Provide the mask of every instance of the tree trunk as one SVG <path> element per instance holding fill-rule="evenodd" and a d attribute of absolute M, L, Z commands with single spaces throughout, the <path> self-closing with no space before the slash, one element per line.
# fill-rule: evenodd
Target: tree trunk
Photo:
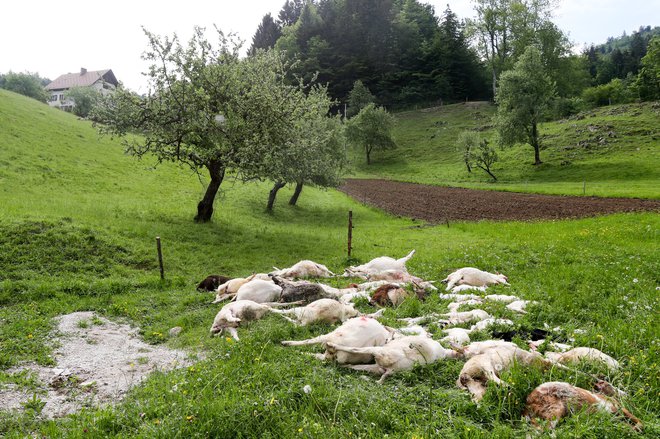
<path fill-rule="evenodd" d="M 296 205 L 297 202 L 303 187 L 304 182 L 300 181 L 298 182 L 297 182 L 295 190 L 292 196 L 289 201 L 289 205 Z"/>
<path fill-rule="evenodd" d="M 488 167 L 484 167 L 480 166 L 479 167 L 492 177 L 495 183 L 497 181 L 497 177 L 492 173 Z"/>
<path fill-rule="evenodd" d="M 534 165 L 539 165 L 542 163 L 540 159 L 540 147 L 538 139 L 538 132 L 536 123 L 533 123 L 532 128 L 532 145 L 534 149 L 535 155 L 535 160 Z"/>
<path fill-rule="evenodd" d="M 272 211 L 276 197 L 277 193 L 281 188 L 285 186 L 284 182 L 277 181 L 272 188 L 269 193 L 267 208 L 268 211 Z"/>
<path fill-rule="evenodd" d="M 492 83 L 493 99 L 494 103 L 496 101 L 497 85 L 497 75 L 495 66 L 493 64 L 492 71 Z"/>
<path fill-rule="evenodd" d="M 366 146 L 366 151 L 367 165 L 370 165 L 370 158 L 371 148 L 367 147 Z"/>
<path fill-rule="evenodd" d="M 197 214 L 194 219 L 195 222 L 202 223 L 209 222 L 212 217 L 214 200 L 225 175 L 225 168 L 222 163 L 222 162 L 213 160 L 206 164 L 211 180 L 208 185 L 204 196 L 197 206 Z"/>

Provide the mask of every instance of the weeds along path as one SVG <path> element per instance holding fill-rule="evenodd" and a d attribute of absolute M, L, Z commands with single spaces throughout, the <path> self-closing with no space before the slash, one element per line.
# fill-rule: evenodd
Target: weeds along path
<path fill-rule="evenodd" d="M 348 195 L 363 203 L 382 209 L 392 214 L 419 219 L 434 223 L 449 220 L 471 221 L 480 220 L 540 220 L 575 218 L 622 212 L 653 211 L 660 212 L 660 200 L 625 198 L 608 198 L 544 195 L 445 187 L 374 179 L 347 179 L 339 189 Z"/>

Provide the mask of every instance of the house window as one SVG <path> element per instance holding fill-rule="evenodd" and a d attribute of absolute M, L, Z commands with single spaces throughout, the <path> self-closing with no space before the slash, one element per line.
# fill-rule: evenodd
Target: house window
<path fill-rule="evenodd" d="M 65 99 L 65 98 L 64 94 L 60 94 L 59 96 L 59 100 L 62 101 L 66 100 Z"/>
<path fill-rule="evenodd" d="M 52 96 L 51 94 L 50 101 L 53 102 L 58 100 L 58 96 L 57 94 L 53 94 Z"/>

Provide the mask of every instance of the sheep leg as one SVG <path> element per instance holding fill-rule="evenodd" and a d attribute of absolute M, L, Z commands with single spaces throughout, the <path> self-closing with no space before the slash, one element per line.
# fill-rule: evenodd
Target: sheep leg
<path fill-rule="evenodd" d="M 371 314 L 364 314 L 365 317 L 372 318 L 376 318 L 381 317 L 385 310 L 385 308 L 383 308 Z"/>
<path fill-rule="evenodd" d="M 359 365 L 343 365 L 343 367 L 349 368 L 353 370 L 367 372 L 379 375 L 383 374 L 387 371 L 380 366 L 376 364 L 361 364 Z"/>
<path fill-rule="evenodd" d="M 276 310 L 272 310 L 272 312 L 274 312 L 279 315 L 286 320 L 296 325 L 300 325 L 300 322 L 291 318 L 286 315 L 287 313 L 284 311 Z"/>
<path fill-rule="evenodd" d="M 508 384 L 503 381 L 498 377 L 494 371 L 490 370 L 484 370 L 484 373 L 487 379 L 488 380 L 493 381 L 495 384 L 507 386 Z"/>
<path fill-rule="evenodd" d="M 301 346 L 314 344 L 325 343 L 327 339 L 327 335 L 323 335 L 309 339 L 296 341 L 297 340 L 286 340 L 281 342 L 282 345 L 287 346 Z"/>
<path fill-rule="evenodd" d="M 386 369 L 384 373 L 383 373 L 378 381 L 378 384 L 383 384 L 385 379 L 394 373 L 394 371 L 390 369 Z"/>
<path fill-rule="evenodd" d="M 284 303 L 280 302 L 266 302 L 261 304 L 267 306 L 268 306 L 272 308 L 277 308 L 286 307 L 294 305 L 299 305 L 304 303 L 304 301 L 297 301 L 295 302 L 288 302 Z"/>
<path fill-rule="evenodd" d="M 240 340 L 237 333 L 237 329 L 233 327 L 228 327 L 226 328 L 225 328 L 229 333 L 236 341 L 240 341 Z"/>
<path fill-rule="evenodd" d="M 214 304 L 222 302 L 230 298 L 234 297 L 234 294 L 223 294 L 215 299 L 212 303 Z"/>
<path fill-rule="evenodd" d="M 380 351 L 380 347 L 353 347 L 338 345 L 334 343 L 328 342 L 327 346 L 336 350 L 357 354 L 366 354 L 375 355 Z"/>
<path fill-rule="evenodd" d="M 629 411 L 626 409 L 622 407 L 620 410 L 623 415 L 630 421 L 634 424 L 632 428 L 636 431 L 641 432 L 643 427 L 641 421 Z"/>

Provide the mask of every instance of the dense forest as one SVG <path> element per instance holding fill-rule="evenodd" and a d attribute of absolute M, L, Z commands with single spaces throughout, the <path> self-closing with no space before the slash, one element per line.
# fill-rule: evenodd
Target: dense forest
<path fill-rule="evenodd" d="M 432 6 L 413 0 L 329 0 L 313 1 L 293 0 L 285 3 L 276 20 L 269 15 L 265 15 L 254 36 L 250 54 L 260 48 L 276 47 L 298 61 L 296 72 L 308 80 L 317 75 L 316 81 L 329 84 L 330 94 L 336 99 L 345 101 L 355 82 L 360 79 L 376 97 L 379 104 L 391 107 L 422 103 L 437 103 L 445 101 L 488 99 L 492 97 L 488 85 L 488 75 L 475 50 L 470 47 L 464 26 L 448 7 L 438 19 Z"/>
<path fill-rule="evenodd" d="M 474 0 L 476 18 L 462 20 L 448 8 L 438 14 L 433 7 L 416 0 L 287 0 L 276 18 L 266 13 L 256 31 L 248 53 L 253 54 L 259 49 L 278 48 L 295 64 L 295 73 L 306 80 L 326 84 L 332 97 L 345 104 L 358 80 L 374 95 L 376 103 L 390 109 L 457 101 L 494 99 L 499 75 L 512 68 L 527 47 L 533 45 L 539 48 L 545 70 L 556 85 L 556 115 L 564 115 L 588 106 L 642 99 L 657 99 L 657 80 L 645 85 L 638 78 L 652 37 L 660 38 L 660 27 L 643 27 L 629 35 L 608 39 L 606 43 L 588 48 L 580 54 L 574 54 L 568 36 L 552 22 L 553 2 L 546 0 Z"/>

